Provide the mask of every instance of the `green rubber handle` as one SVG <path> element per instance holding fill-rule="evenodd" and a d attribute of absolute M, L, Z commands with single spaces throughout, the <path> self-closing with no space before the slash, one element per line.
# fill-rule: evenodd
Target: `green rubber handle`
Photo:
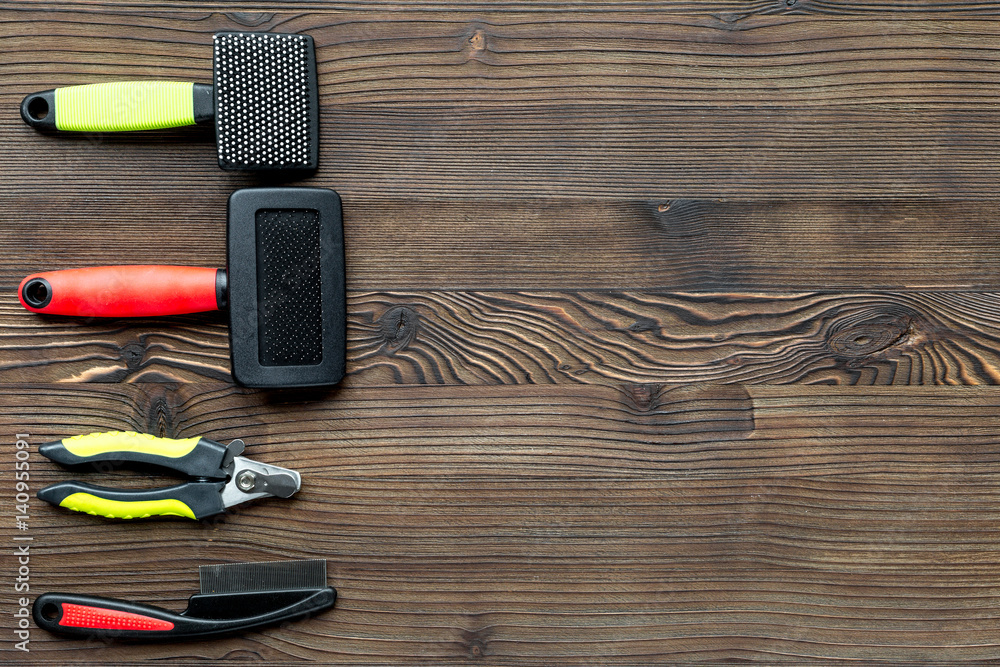
<path fill-rule="evenodd" d="M 148 130 L 192 125 L 202 121 L 205 94 L 211 96 L 211 86 L 185 82 L 148 81 L 89 84 L 59 88 L 30 95 L 22 101 L 21 114 L 24 121 L 39 129 L 88 132 Z"/>

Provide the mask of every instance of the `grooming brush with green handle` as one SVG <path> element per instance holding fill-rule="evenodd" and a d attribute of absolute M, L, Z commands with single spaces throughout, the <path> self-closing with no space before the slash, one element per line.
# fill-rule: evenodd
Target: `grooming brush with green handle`
<path fill-rule="evenodd" d="M 310 36 L 272 33 L 219 33 L 214 36 L 214 85 L 166 81 L 143 81 L 100 83 L 57 88 L 27 95 L 20 106 L 23 121 L 39 130 L 75 132 L 111 132 L 168 128 L 215 122 L 219 166 L 232 170 L 315 170 L 318 163 L 318 101 L 314 42 Z"/>

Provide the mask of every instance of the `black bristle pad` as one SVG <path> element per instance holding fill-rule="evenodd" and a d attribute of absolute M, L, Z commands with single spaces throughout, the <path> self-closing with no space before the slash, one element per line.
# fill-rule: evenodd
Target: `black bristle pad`
<path fill-rule="evenodd" d="M 318 118 L 314 43 L 311 37 L 302 35 L 267 33 L 217 33 L 214 38 L 214 51 L 217 149 L 220 166 L 227 169 L 274 170 L 292 169 L 311 170 L 316 168 L 318 151 Z"/>
<path fill-rule="evenodd" d="M 200 590 L 202 594 L 248 593 L 253 592 L 323 588 L 327 586 L 326 559 L 303 560 L 226 564 L 199 566 Z"/>
<path fill-rule="evenodd" d="M 320 266 L 320 224 L 318 211 L 312 210 L 265 210 L 256 212 L 258 292 L 258 350 L 260 363 L 265 366 L 295 366 L 319 364 L 322 360 L 322 327 L 323 323 Z"/>

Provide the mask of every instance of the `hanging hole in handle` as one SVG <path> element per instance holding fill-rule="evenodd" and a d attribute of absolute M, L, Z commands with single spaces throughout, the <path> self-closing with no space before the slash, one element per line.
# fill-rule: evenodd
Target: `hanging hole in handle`
<path fill-rule="evenodd" d="M 45 307 L 50 303 L 52 296 L 51 286 L 44 278 L 34 278 L 26 283 L 22 290 L 22 296 L 25 303 L 33 308 L 40 309 Z"/>
<path fill-rule="evenodd" d="M 39 130 L 57 130 L 56 119 L 56 89 L 28 94 L 22 101 L 20 107 L 20 115 L 25 123 Z"/>
<path fill-rule="evenodd" d="M 41 615 L 45 620 L 53 622 L 58 620 L 61 616 L 59 607 L 60 606 L 54 603 L 45 603 L 41 609 Z"/>
<path fill-rule="evenodd" d="M 48 115 L 50 111 L 48 102 L 43 96 L 34 96 L 29 99 L 27 105 L 27 113 L 32 119 L 37 121 L 44 120 Z"/>

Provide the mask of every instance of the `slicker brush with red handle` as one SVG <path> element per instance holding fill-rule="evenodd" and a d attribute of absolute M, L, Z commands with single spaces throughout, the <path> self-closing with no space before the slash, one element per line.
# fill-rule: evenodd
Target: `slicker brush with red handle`
<path fill-rule="evenodd" d="M 238 190 L 229 198 L 227 269 L 153 265 L 104 266 L 41 272 L 26 277 L 17 289 L 21 304 L 31 312 L 53 315 L 110 318 L 167 316 L 228 309 L 232 371 L 235 382 L 249 387 L 296 387 L 333 385 L 343 377 L 345 366 L 346 328 L 345 274 L 340 197 L 330 189 L 289 187 Z"/>

